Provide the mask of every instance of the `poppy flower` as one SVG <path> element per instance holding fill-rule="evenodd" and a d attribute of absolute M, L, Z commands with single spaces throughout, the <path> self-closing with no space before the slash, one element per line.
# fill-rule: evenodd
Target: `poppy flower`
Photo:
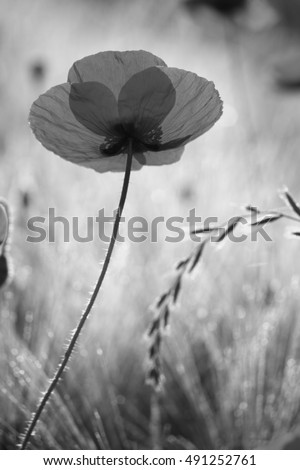
<path fill-rule="evenodd" d="M 212 127 L 222 114 L 222 103 L 213 83 L 190 72 L 174 68 L 167 67 L 163 60 L 146 51 L 133 51 L 119 52 L 107 51 L 86 57 L 74 63 L 69 72 L 67 83 L 55 86 L 42 95 L 33 103 L 29 118 L 30 125 L 37 139 L 49 150 L 65 159 L 83 166 L 92 168 L 99 172 L 112 171 L 124 171 L 129 139 L 132 143 L 133 155 L 132 170 L 138 170 L 144 165 L 157 165 L 170 164 L 180 159 L 184 149 L 184 145 L 200 136 Z"/>
<path fill-rule="evenodd" d="M 21 448 L 25 449 L 45 407 L 63 374 L 81 331 L 89 315 L 104 281 L 117 237 L 122 214 L 128 190 L 131 170 L 138 170 L 144 165 L 156 165 L 169 164 L 178 160 L 182 154 L 185 144 L 196 138 L 211 128 L 222 114 L 222 103 L 213 83 L 192 73 L 174 68 L 168 68 L 161 59 L 147 52 L 141 51 L 128 51 L 126 52 L 104 52 L 84 58 L 74 63 L 69 72 L 68 82 L 54 87 L 40 97 L 33 103 L 30 113 L 30 124 L 37 139 L 48 149 L 65 159 L 83 166 L 90 167 L 99 172 L 112 171 L 125 171 L 122 190 L 106 255 L 96 284 L 90 299 L 74 331 L 62 361 L 42 398 L 22 440 Z"/>

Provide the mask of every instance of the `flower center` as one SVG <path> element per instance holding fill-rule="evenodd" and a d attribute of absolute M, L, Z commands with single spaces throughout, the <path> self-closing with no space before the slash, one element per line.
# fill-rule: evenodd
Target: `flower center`
<path fill-rule="evenodd" d="M 159 151 L 162 132 L 161 127 L 157 126 L 148 132 L 143 134 L 133 122 L 129 124 L 116 126 L 115 130 L 117 135 L 113 137 L 106 137 L 105 142 L 99 146 L 100 154 L 107 156 L 114 156 L 124 152 L 128 147 L 129 140 L 132 140 L 133 153 L 139 153 L 145 151 Z"/>

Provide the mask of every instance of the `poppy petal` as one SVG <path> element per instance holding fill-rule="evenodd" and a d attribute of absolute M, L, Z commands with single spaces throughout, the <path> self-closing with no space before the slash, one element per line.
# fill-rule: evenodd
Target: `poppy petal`
<path fill-rule="evenodd" d="M 150 67 L 132 76 L 121 89 L 118 101 L 119 114 L 122 124 L 127 132 L 139 140 L 153 142 L 158 139 L 155 130 L 169 113 L 175 104 L 176 98 L 176 93 L 171 81 L 166 74 L 157 67 Z"/>
<path fill-rule="evenodd" d="M 212 127 L 222 114 L 222 102 L 217 91 L 214 86 L 213 82 L 211 82 L 190 72 L 175 68 L 161 67 L 161 69 L 170 79 L 176 91 L 176 103 L 161 125 L 162 133 L 162 137 L 161 141 L 165 148 L 168 148 L 168 144 L 177 139 L 186 139 L 184 143 L 190 142 L 206 132 Z"/>
<path fill-rule="evenodd" d="M 149 151 L 141 154 L 135 154 L 135 158 L 143 165 L 154 166 L 166 165 L 174 163 L 179 161 L 184 151 L 184 147 L 180 147 L 170 150 L 166 150 L 157 152 L 153 152 Z"/>
<path fill-rule="evenodd" d="M 124 172 L 126 168 L 126 154 L 121 154 L 119 155 L 111 156 L 106 158 L 102 158 L 94 159 L 89 162 L 82 162 L 78 164 L 91 168 L 100 173 L 109 172 L 109 171 L 114 172 Z M 131 170 L 133 171 L 140 170 L 143 165 L 134 157 L 132 163 Z"/>
<path fill-rule="evenodd" d="M 101 83 L 97 82 L 72 83 L 69 99 L 70 108 L 76 118 L 80 123 L 91 131 L 102 136 L 109 137 L 115 137 L 117 133 L 113 131 L 116 128 L 119 121 L 118 114 L 117 102 L 113 94 L 110 89 Z"/>
<path fill-rule="evenodd" d="M 166 66 L 165 62 L 158 57 L 146 51 L 141 50 L 139 51 L 122 51 L 124 52 L 113 51 L 101 52 L 84 58 L 75 62 L 71 68 L 68 75 L 68 82 L 73 83 L 92 81 L 100 82 L 110 88 L 117 99 L 123 85 L 135 74 L 147 68 L 155 66 Z"/>
<path fill-rule="evenodd" d="M 167 150 L 176 149 L 176 148 L 184 146 L 187 141 L 189 140 L 190 136 L 185 136 L 187 137 L 176 139 L 175 139 L 164 144 L 159 143 L 157 144 L 152 144 L 150 143 L 146 145 L 146 147 L 149 151 L 154 152 L 159 152 Z"/>
<path fill-rule="evenodd" d="M 63 158 L 74 163 L 87 167 L 92 168 L 99 172 L 114 171 L 125 171 L 126 159 L 125 155 L 120 155 L 109 157 L 100 155 L 100 145 L 105 145 L 105 137 L 90 131 L 87 127 L 83 126 L 75 117 L 70 108 L 69 99 L 71 85 L 67 83 L 52 88 L 46 93 L 40 96 L 33 104 L 30 111 L 29 122 L 33 132 L 38 140 L 49 150 Z M 135 160 L 132 166 L 133 170 L 141 169 L 141 165 Z"/>

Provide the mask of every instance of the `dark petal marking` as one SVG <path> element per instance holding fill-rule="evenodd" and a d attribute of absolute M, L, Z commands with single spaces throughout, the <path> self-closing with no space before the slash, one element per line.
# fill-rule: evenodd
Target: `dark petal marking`
<path fill-rule="evenodd" d="M 122 139 L 106 139 L 104 143 L 100 145 L 99 149 L 102 156 L 108 157 L 110 156 L 114 156 L 120 154 L 125 148 L 127 145 L 128 141 L 127 137 Z"/>
<path fill-rule="evenodd" d="M 146 146 L 150 148 L 149 146 L 154 146 L 158 147 L 160 144 L 161 139 L 162 135 L 162 130 L 160 126 L 158 126 L 154 128 L 145 135 L 143 135 L 143 142 Z"/>
<path fill-rule="evenodd" d="M 150 139 L 148 140 L 144 139 L 144 140 L 141 144 L 144 146 L 145 150 L 149 150 L 153 152 L 160 152 L 162 151 L 174 149 L 184 146 L 186 142 L 190 139 L 191 135 L 189 135 L 182 138 L 175 139 L 169 142 L 163 143 L 160 142 L 160 137 L 156 139 L 155 136 L 152 140 Z"/>
<path fill-rule="evenodd" d="M 187 136 L 181 138 L 175 139 L 171 141 L 161 144 L 160 143 L 159 150 L 160 151 L 169 150 L 184 146 L 189 140 L 191 137 L 191 135 L 187 135 Z"/>

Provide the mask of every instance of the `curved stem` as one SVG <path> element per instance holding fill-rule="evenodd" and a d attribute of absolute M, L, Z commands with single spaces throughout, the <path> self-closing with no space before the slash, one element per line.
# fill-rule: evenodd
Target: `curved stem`
<path fill-rule="evenodd" d="M 128 190 L 133 155 L 132 146 L 132 141 L 129 139 L 126 167 L 122 190 L 111 237 L 108 249 L 100 275 L 91 297 L 85 310 L 81 317 L 79 322 L 72 336 L 69 344 L 61 362 L 48 388 L 43 396 L 23 438 L 20 448 L 25 449 L 34 430 L 37 424 L 41 414 L 63 373 L 73 351 L 79 336 L 92 308 L 103 282 L 109 265 L 119 228 L 120 221 L 126 198 Z"/>

